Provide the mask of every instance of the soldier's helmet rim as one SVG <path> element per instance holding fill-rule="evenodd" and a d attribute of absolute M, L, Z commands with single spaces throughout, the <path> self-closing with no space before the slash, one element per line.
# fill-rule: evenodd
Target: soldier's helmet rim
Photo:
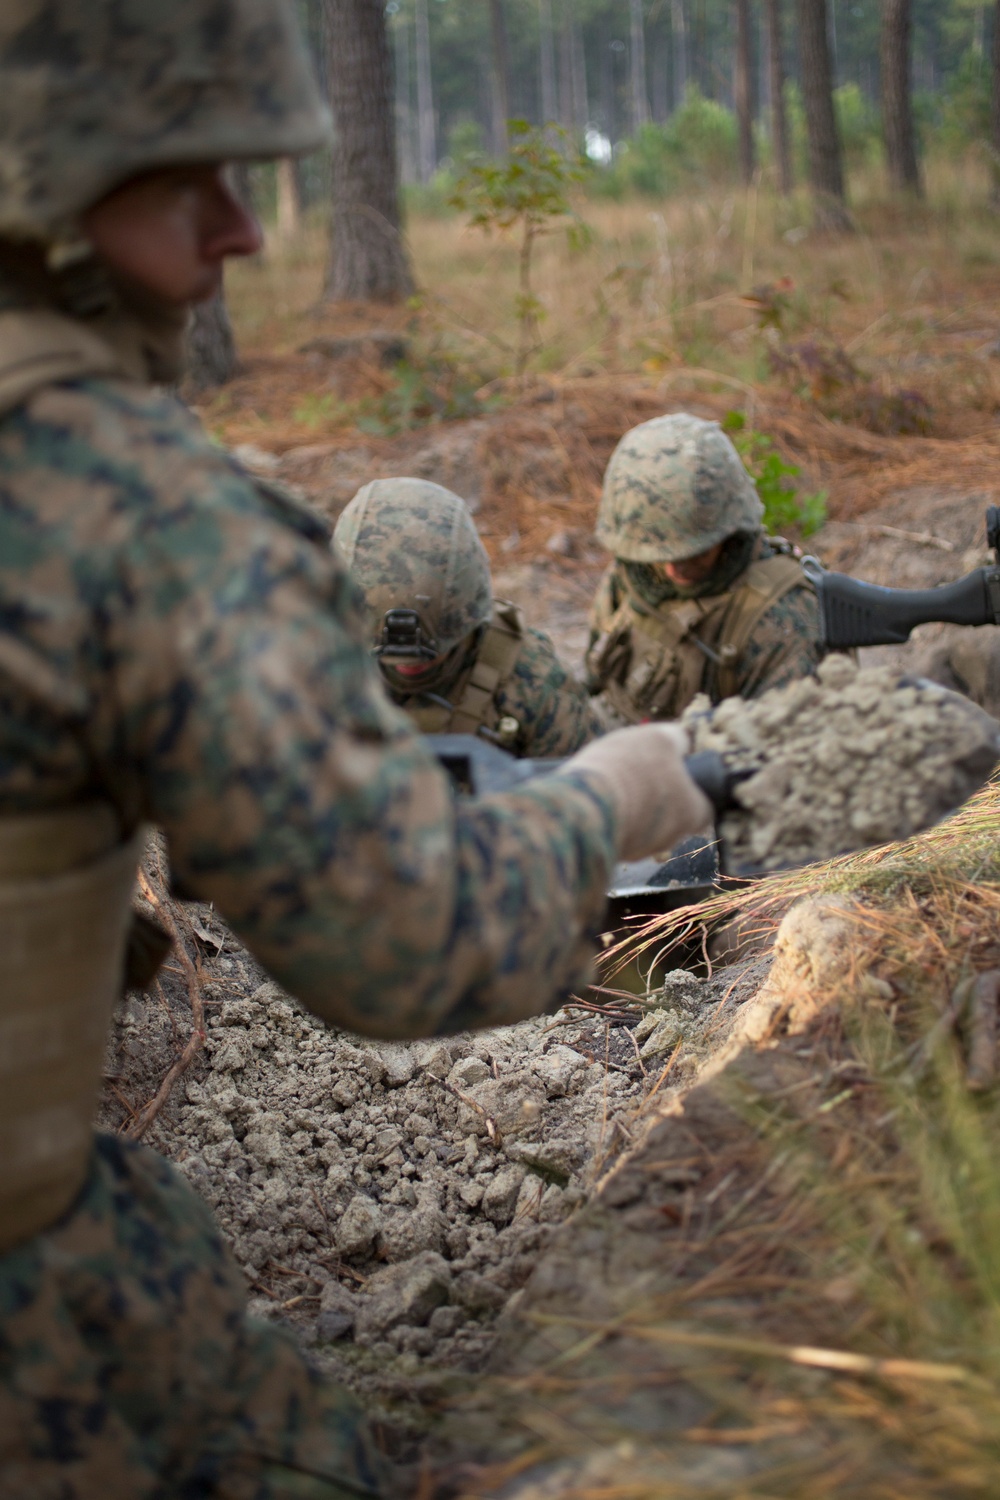
<path fill-rule="evenodd" d="M 607 467 L 595 532 L 600 543 L 619 560 L 642 563 L 675 562 L 698 555 L 738 532 L 759 532 L 764 512 L 754 483 L 732 443 L 717 423 L 684 412 L 652 418 L 627 432 L 618 444 Z"/>
<path fill-rule="evenodd" d="M 389 610 L 411 610 L 418 616 L 424 639 L 433 642 L 436 654 L 444 656 L 492 618 L 493 598 L 489 561 L 466 502 L 459 495 L 431 481 L 404 477 L 369 482 L 360 489 L 341 513 L 334 530 L 334 541 L 364 596 L 374 647 L 382 644 L 384 619 Z"/>
<path fill-rule="evenodd" d="M 0 238 L 48 242 L 71 238 L 82 212 L 130 179 L 161 167 L 300 155 L 328 143 L 331 131 L 329 112 L 320 95 L 289 0 L 184 0 L 146 0 L 126 8 L 114 0 L 18 0 L 0 10 Z"/>

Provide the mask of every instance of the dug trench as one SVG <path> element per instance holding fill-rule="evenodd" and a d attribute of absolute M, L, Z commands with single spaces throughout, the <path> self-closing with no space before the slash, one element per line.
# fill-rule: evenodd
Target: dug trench
<path fill-rule="evenodd" d="M 817 1415 L 818 1389 L 830 1377 L 803 1367 L 772 1379 L 768 1349 L 865 1347 L 873 1361 L 901 1346 L 867 1298 L 859 1269 L 829 1244 L 829 1214 L 811 1190 L 816 1180 L 879 1176 L 899 1159 L 884 1096 L 844 1017 L 859 997 L 916 1034 L 922 1021 L 907 968 L 925 974 L 909 949 L 889 963 L 873 949 L 863 916 L 821 911 L 789 936 L 774 968 L 769 950 L 711 974 L 676 971 L 641 1001 L 592 991 L 577 1006 L 509 1029 L 408 1044 L 379 1044 L 327 1028 L 279 991 L 207 907 L 172 908 L 182 945 L 149 993 L 129 996 L 111 1040 L 101 1124 L 143 1138 L 174 1161 L 209 1203 L 247 1276 L 254 1315 L 286 1322 L 322 1369 L 358 1390 L 397 1457 L 425 1460 L 452 1490 L 533 1494 L 603 1492 L 628 1471 L 629 1494 L 672 1483 L 672 1493 L 741 1493 L 778 1470 L 787 1478 L 760 1493 L 800 1494 L 850 1448 L 852 1475 L 924 1478 L 891 1424 L 858 1444 L 858 1402 L 840 1387 Z M 977 563 L 981 499 L 944 497 L 936 514 L 866 518 L 865 576 L 898 566 L 898 550 L 947 577 Z M 582 579 L 557 565 L 514 570 L 507 582 L 531 587 L 536 620 L 578 653 L 585 621 Z M 204 1044 L 150 1120 L 147 1106 L 190 1036 L 193 997 L 204 1010 Z M 147 862 L 148 895 L 163 904 L 166 885 L 155 849 Z M 806 1151 L 774 1140 L 806 1122 L 815 1128 Z M 912 536 L 955 534 L 958 516 L 965 530 L 953 553 Z M 855 534 L 847 531 L 824 554 L 836 566 Z M 780 910 L 757 923 L 767 950 Z"/>

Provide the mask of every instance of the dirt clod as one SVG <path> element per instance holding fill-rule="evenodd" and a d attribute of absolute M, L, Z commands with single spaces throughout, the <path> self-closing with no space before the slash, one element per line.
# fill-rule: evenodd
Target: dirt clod
<path fill-rule="evenodd" d="M 734 790 L 739 807 L 723 816 L 720 829 L 729 867 L 735 871 L 751 868 L 773 869 L 824 859 L 859 848 L 906 838 L 944 816 L 979 786 L 996 760 L 998 726 L 967 700 L 928 681 L 908 678 L 892 667 L 858 668 L 848 657 L 833 655 L 824 661 L 816 678 L 804 678 L 753 703 L 729 698 L 712 711 L 704 697 L 695 700 L 684 716 L 698 750 L 717 750 L 732 770 L 749 774 Z"/>

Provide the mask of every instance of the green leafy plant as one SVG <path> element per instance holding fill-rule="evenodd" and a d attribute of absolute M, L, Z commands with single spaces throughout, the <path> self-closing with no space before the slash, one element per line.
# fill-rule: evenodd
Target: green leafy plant
<path fill-rule="evenodd" d="M 738 411 L 729 411 L 723 421 L 723 428 L 730 435 L 748 471 L 754 479 L 764 510 L 765 525 L 770 532 L 793 527 L 805 538 L 823 526 L 827 516 L 827 491 L 801 494 L 795 482 L 802 472 L 799 467 L 784 460 L 777 451 L 771 438 L 760 432 L 748 428 L 745 415 Z"/>
<path fill-rule="evenodd" d="M 496 402 L 481 398 L 479 391 L 487 377 L 485 372 L 465 367 L 453 357 L 439 351 L 420 361 L 401 361 L 394 367 L 391 384 L 380 396 L 363 402 L 355 424 L 360 430 L 376 436 L 390 436 L 438 421 L 477 416 Z"/>
<path fill-rule="evenodd" d="M 569 198 L 569 187 L 583 176 L 579 166 L 569 154 L 567 133 L 551 125 L 541 130 L 518 118 L 509 122 L 510 152 L 506 162 L 481 161 L 469 167 L 457 182 L 450 202 L 470 215 L 471 224 L 488 232 L 518 231 L 520 237 L 517 298 L 514 306 L 519 330 L 515 372 L 522 377 L 530 358 L 539 346 L 539 327 L 545 311 L 532 282 L 533 256 L 538 238 L 562 224 L 569 232 L 572 247 L 578 247 L 586 236 L 586 229 L 575 212 Z"/>

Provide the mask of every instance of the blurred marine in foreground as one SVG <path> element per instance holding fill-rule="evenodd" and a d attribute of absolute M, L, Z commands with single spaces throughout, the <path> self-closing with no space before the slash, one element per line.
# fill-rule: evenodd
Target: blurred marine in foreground
<path fill-rule="evenodd" d="M 426 745 L 381 689 L 355 592 L 321 525 L 251 480 L 158 384 L 176 380 L 188 307 L 218 291 L 224 258 L 258 250 L 260 231 L 226 186 L 225 161 L 296 154 L 322 145 L 329 127 L 290 16 L 282 0 L 19 0 L 0 9 L 0 965 L 0 1495 L 85 1500 L 171 1496 L 306 1500 L 379 1493 L 383 1464 L 351 1398 L 320 1381 L 285 1335 L 246 1320 L 242 1279 L 202 1202 L 155 1153 L 91 1132 L 109 1017 L 120 986 L 133 880 L 145 824 L 163 828 L 178 890 L 213 903 L 273 977 L 323 1017 L 366 1034 L 400 1037 L 515 1021 L 555 1003 L 586 980 L 613 860 L 665 847 L 708 821 L 709 808 L 682 768 L 680 732 L 662 725 L 627 730 L 591 745 L 544 782 L 460 808 Z"/>

